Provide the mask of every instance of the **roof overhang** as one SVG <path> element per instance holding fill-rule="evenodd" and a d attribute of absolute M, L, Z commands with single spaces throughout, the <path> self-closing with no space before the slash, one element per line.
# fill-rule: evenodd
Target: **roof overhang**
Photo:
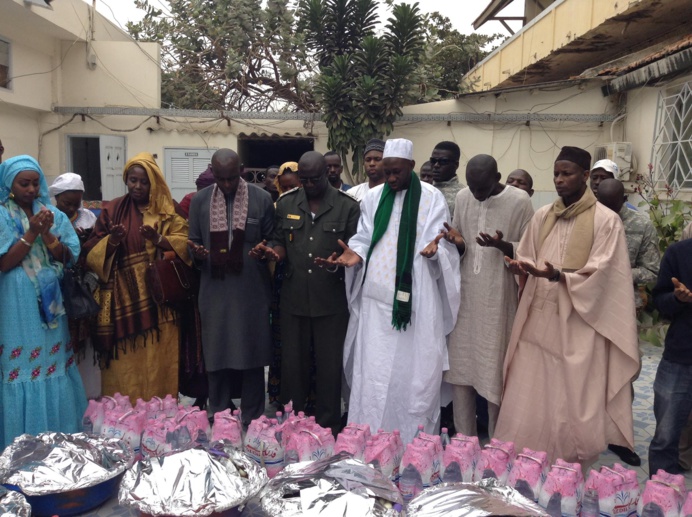
<path fill-rule="evenodd" d="M 495 19 L 497 14 L 514 1 L 512 0 L 492 0 L 489 4 L 472 24 L 475 30 L 479 28 L 488 21 Z"/>

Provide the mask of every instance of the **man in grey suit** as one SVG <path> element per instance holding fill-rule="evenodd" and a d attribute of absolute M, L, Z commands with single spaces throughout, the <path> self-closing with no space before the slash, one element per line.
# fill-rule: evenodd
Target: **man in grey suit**
<path fill-rule="evenodd" d="M 215 183 L 197 193 L 191 203 L 189 221 L 189 247 L 201 272 L 199 307 L 202 323 L 202 335 L 203 349 L 209 384 L 209 407 L 213 413 L 233 407 L 232 398 L 240 385 L 242 421 L 245 426 L 264 413 L 265 401 L 264 366 L 270 363 L 272 342 L 269 316 L 271 296 L 270 275 L 266 261 L 258 261 L 248 256 L 253 247 L 271 236 L 274 224 L 274 206 L 269 193 L 241 178 L 241 164 L 238 155 L 230 149 L 220 149 L 213 155 L 211 165 Z"/>

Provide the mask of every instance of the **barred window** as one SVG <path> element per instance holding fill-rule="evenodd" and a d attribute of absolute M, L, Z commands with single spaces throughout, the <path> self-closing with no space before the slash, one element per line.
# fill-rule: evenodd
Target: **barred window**
<path fill-rule="evenodd" d="M 692 189 L 692 82 L 688 82 L 679 86 L 661 90 L 659 96 L 652 154 L 652 163 L 660 184 L 666 183 L 674 189 Z"/>
<path fill-rule="evenodd" d="M 0 39 L 0 88 L 9 88 L 10 79 L 10 42 Z"/>

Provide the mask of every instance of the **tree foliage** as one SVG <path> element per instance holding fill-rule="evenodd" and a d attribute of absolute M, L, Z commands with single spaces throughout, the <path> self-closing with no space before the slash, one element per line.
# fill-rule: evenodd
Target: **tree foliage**
<path fill-rule="evenodd" d="M 328 145 L 345 159 L 352 152 L 353 176 L 362 180 L 361 163 L 365 144 L 370 138 L 386 136 L 392 131 L 394 122 L 408 99 L 414 83 L 413 74 L 419 63 L 424 47 L 424 30 L 423 19 L 417 5 L 396 4 L 381 36 L 375 35 L 374 28 L 377 22 L 375 0 L 302 0 L 299 4 L 299 18 L 309 23 L 299 23 L 299 28 L 305 35 L 305 41 L 315 48 L 320 64 L 320 74 L 316 81 L 315 90 L 329 133 Z M 340 20 L 347 25 L 341 27 L 333 20 Z M 349 36 L 339 36 L 331 32 L 342 32 Z"/>
<path fill-rule="evenodd" d="M 467 73 L 479 62 L 486 57 L 503 36 L 499 34 L 489 35 L 475 33 L 468 35 L 463 34 L 453 28 L 449 18 L 435 12 L 426 16 L 426 39 L 425 56 L 418 71 L 418 103 L 453 98 L 462 93 L 473 91 L 475 85 L 467 84 L 462 84 L 461 79 Z"/>
<path fill-rule="evenodd" d="M 314 111 L 316 107 L 310 80 L 314 70 L 302 38 L 296 31 L 293 11 L 289 6 L 289 0 L 268 0 L 264 9 L 261 0 L 168 0 L 170 15 L 150 5 L 149 0 L 135 0 L 136 6 L 146 12 L 141 22 L 127 24 L 128 31 L 137 40 L 159 42 L 162 46 L 162 100 L 168 105 L 179 108 L 260 111 L 283 109 Z"/>
<path fill-rule="evenodd" d="M 453 29 L 449 19 L 438 14 L 422 15 L 417 4 L 409 5 L 386 0 L 391 13 L 382 27 L 377 13 L 378 1 L 371 0 L 168 0 L 169 13 L 155 7 L 147 0 L 135 0 L 135 4 L 146 13 L 139 23 L 128 23 L 128 31 L 136 40 L 160 42 L 162 49 L 162 102 L 169 107 L 231 111 L 323 111 L 329 132 L 329 146 L 345 158 L 351 153 L 356 175 L 362 177 L 361 164 L 363 147 L 369 138 L 389 135 L 404 104 L 451 98 L 464 90 L 459 79 L 486 55 L 486 50 L 499 36 L 464 35 Z"/>

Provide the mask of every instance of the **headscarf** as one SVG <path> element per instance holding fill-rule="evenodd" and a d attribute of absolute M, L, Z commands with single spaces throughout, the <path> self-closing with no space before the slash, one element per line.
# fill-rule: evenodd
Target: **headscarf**
<path fill-rule="evenodd" d="M 59 279 L 62 274 L 62 264 L 52 261 L 50 254 L 40 236 L 36 245 L 32 246 L 29 252 L 23 259 L 21 263 L 23 269 L 35 290 L 43 328 L 57 329 L 59 317 L 65 314 Z M 33 157 L 26 155 L 21 155 L 9 159 L 0 165 L 0 204 L 4 205 L 15 223 L 12 229 L 14 239 L 19 240 L 29 228 L 29 220 L 19 206 L 11 200 L 10 194 L 12 185 L 17 175 L 24 171 L 36 171 L 39 175 L 39 195 L 33 204 L 33 212 L 36 213 L 50 204 L 45 176 L 39 164 Z"/>
<path fill-rule="evenodd" d="M 127 173 L 129 169 L 136 165 L 140 166 L 146 171 L 150 184 L 150 190 L 149 205 L 145 213 L 155 216 L 163 214 L 171 215 L 175 214 L 175 207 L 170 190 L 166 183 L 162 172 L 156 162 L 152 154 L 144 152 L 136 155 L 129 160 L 124 167 L 123 176 L 123 181 L 127 182 Z"/>
<path fill-rule="evenodd" d="M 274 185 L 275 185 L 280 195 L 284 193 L 279 182 L 279 177 L 284 174 L 288 170 L 297 173 L 298 169 L 298 162 L 285 162 L 280 166 L 279 171 L 274 181 Z"/>
<path fill-rule="evenodd" d="M 55 179 L 49 189 L 49 193 L 51 197 L 55 197 L 58 195 L 68 191 L 79 191 L 84 192 L 85 188 L 81 176 L 72 172 L 66 172 Z"/>
<path fill-rule="evenodd" d="M 215 181 L 211 167 L 211 165 L 209 165 L 206 170 L 199 175 L 195 182 L 198 190 L 205 188 L 215 183 Z"/>
<path fill-rule="evenodd" d="M 37 161 L 32 157 L 28 155 L 20 155 L 9 159 L 0 164 L 0 204 L 4 204 L 10 197 L 12 184 L 19 173 L 27 170 L 34 171 L 39 173 L 39 195 L 37 199 L 34 203 L 34 209 L 37 210 L 36 203 L 37 201 L 45 205 L 49 205 L 50 203 L 48 188 L 43 171 Z"/>

